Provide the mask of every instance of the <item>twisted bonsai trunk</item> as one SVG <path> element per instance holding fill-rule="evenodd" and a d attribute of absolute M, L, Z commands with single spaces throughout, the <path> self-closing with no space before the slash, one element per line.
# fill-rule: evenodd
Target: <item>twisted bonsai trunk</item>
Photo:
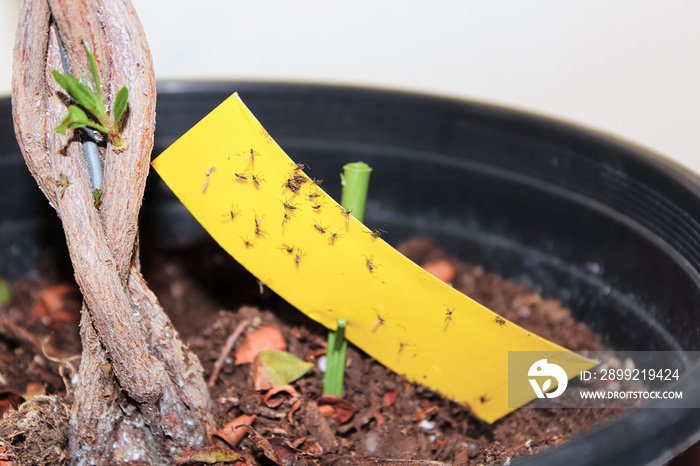
<path fill-rule="evenodd" d="M 167 463 L 188 445 L 201 446 L 211 425 L 210 401 L 198 359 L 185 347 L 141 275 L 138 255 L 137 221 L 150 160 L 155 122 L 155 84 L 151 57 L 141 25 L 129 0 L 23 0 L 14 54 L 13 85 L 13 114 L 16 136 L 28 167 L 62 221 L 75 276 L 84 298 L 81 323 L 83 352 L 72 404 L 70 449 L 74 464 L 104 464 L 109 460 L 137 460 L 158 464 Z M 131 98 L 122 133 L 129 147 L 121 152 L 108 143 L 99 147 L 104 173 L 101 206 L 95 208 L 90 178 L 80 143 L 81 130 L 69 130 L 64 137 L 53 130 L 65 114 L 69 98 L 51 77 L 51 69 L 63 70 L 55 30 L 59 31 L 74 75 L 78 78 L 90 70 L 81 37 L 89 44 L 97 60 L 103 96 L 109 109 L 120 86 L 128 86 Z"/>

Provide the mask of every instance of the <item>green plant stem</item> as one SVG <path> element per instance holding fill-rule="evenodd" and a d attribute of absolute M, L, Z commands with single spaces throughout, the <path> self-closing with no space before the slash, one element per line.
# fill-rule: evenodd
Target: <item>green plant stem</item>
<path fill-rule="evenodd" d="M 329 332 L 328 341 L 328 345 L 326 357 L 327 361 L 322 393 L 325 395 L 334 395 L 342 398 L 347 349 L 347 341 L 344 336 L 347 321 L 343 318 L 338 318 L 337 329 L 335 332 Z"/>
<path fill-rule="evenodd" d="M 341 177 L 342 192 L 341 203 L 343 208 L 351 212 L 358 221 L 363 222 L 371 169 L 365 162 L 354 162 L 344 165 Z M 329 332 L 326 360 L 327 361 L 322 394 L 327 395 L 342 397 L 345 368 L 346 363 L 347 341 L 344 336 L 347 323 L 346 318 L 339 318 L 336 332 Z"/>
<path fill-rule="evenodd" d="M 341 205 L 347 210 L 349 210 L 356 219 L 361 222 L 363 221 L 369 183 L 369 179 L 372 169 L 365 162 L 355 162 L 344 165 L 344 171 L 341 177 L 342 190 Z"/>

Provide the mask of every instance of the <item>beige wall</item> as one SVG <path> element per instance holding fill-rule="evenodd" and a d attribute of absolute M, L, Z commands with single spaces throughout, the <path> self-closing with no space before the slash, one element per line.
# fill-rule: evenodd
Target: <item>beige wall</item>
<path fill-rule="evenodd" d="M 676 160 L 700 174 L 700 2 L 687 0 L 591 0 L 574 2 L 557 0 L 451 0 L 295 1 L 133 0 L 147 33 L 154 56 L 157 79 L 249 79 L 306 81 L 405 89 L 474 99 L 523 109 L 575 122 L 636 142 Z M 8 95 L 11 72 L 11 54 L 18 0 L 0 0 L 0 95 Z"/>

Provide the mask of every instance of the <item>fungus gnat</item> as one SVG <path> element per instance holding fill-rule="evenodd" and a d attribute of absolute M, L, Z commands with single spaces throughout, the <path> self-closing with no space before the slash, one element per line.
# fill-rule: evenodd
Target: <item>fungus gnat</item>
<path fill-rule="evenodd" d="M 300 185 L 305 183 L 309 180 L 306 176 L 299 174 L 294 173 L 289 179 L 289 181 L 293 181 L 295 183 Z"/>
<path fill-rule="evenodd" d="M 333 232 L 329 234 L 329 240 L 328 238 L 329 245 L 333 246 L 337 240 L 343 236 L 344 235 L 341 235 L 337 232 Z"/>
<path fill-rule="evenodd" d="M 298 268 L 301 261 L 301 260 L 305 254 L 299 249 L 297 247 L 297 252 L 293 255 L 293 259 L 296 267 Z"/>
<path fill-rule="evenodd" d="M 282 247 L 279 249 L 283 251 L 290 255 L 293 254 L 296 248 L 294 246 L 290 246 L 286 244 L 282 244 Z"/>
<path fill-rule="evenodd" d="M 370 234 L 370 235 L 373 241 L 380 237 L 382 233 L 387 233 L 385 230 L 379 229 L 378 228 L 371 231 L 366 231 L 366 233 Z"/>
<path fill-rule="evenodd" d="M 224 218 L 223 222 L 227 222 L 235 220 L 238 214 L 240 214 L 240 211 L 236 210 L 235 210 L 237 206 L 232 205 L 230 209 L 226 214 L 222 214 L 222 218 L 223 216 Z"/>
<path fill-rule="evenodd" d="M 373 324 L 373 328 L 372 332 L 375 333 L 381 326 L 385 324 L 385 320 L 380 314 L 375 311 L 377 318 L 377 319 Z"/>
<path fill-rule="evenodd" d="M 260 153 L 252 148 L 248 151 L 246 158 L 250 158 L 251 161 L 251 165 L 254 164 L 255 158 L 260 156 Z"/>
<path fill-rule="evenodd" d="M 343 206 L 339 206 L 341 215 L 345 217 L 346 219 L 346 223 L 349 227 L 349 220 L 351 213 L 351 211 L 342 207 Z"/>
<path fill-rule="evenodd" d="M 292 203 L 289 199 L 284 200 L 286 201 L 281 201 L 285 210 L 290 212 L 295 210 L 298 209 L 298 204 L 296 204 Z"/>
<path fill-rule="evenodd" d="M 446 309 L 445 318 L 445 322 L 444 331 L 447 331 L 447 329 L 451 322 L 453 317 L 454 308 L 448 306 Z"/>
<path fill-rule="evenodd" d="M 259 174 L 255 175 L 255 174 L 251 176 L 253 183 L 255 186 L 255 187 L 259 189 L 260 187 L 260 183 L 265 182 L 266 182 L 263 177 Z"/>
<path fill-rule="evenodd" d="M 259 238 L 264 238 L 266 232 L 261 229 L 261 224 L 263 219 L 263 215 L 258 217 L 256 213 L 254 218 L 255 224 L 255 236 Z"/>
<path fill-rule="evenodd" d="M 288 189 L 294 193 L 296 193 L 301 189 L 301 185 L 297 183 L 292 179 L 288 179 L 282 186 Z"/>
<path fill-rule="evenodd" d="M 373 274 L 375 270 L 380 266 L 374 263 L 374 259 L 372 255 L 368 256 L 364 256 L 365 258 L 365 264 L 370 274 Z"/>

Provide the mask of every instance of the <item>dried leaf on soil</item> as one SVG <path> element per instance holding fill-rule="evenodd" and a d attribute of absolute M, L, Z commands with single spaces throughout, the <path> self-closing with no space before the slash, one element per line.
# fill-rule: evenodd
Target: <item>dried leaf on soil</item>
<path fill-rule="evenodd" d="M 257 355 L 254 361 L 252 368 L 255 390 L 266 390 L 288 384 L 295 381 L 308 372 L 313 365 L 289 353 L 282 351 L 264 350 Z"/>
<path fill-rule="evenodd" d="M 278 407 L 287 399 L 295 400 L 300 397 L 299 393 L 290 385 L 284 385 L 269 390 L 265 395 L 263 400 L 267 407 L 274 408 Z"/>
<path fill-rule="evenodd" d="M 317 402 L 319 409 L 324 416 L 332 418 L 337 424 L 342 424 L 348 421 L 354 415 L 355 409 L 348 401 L 340 397 L 333 395 L 325 395 L 318 398 Z"/>
<path fill-rule="evenodd" d="M 2 419 L 6 412 L 10 411 L 12 409 L 17 409 L 20 403 L 24 401 L 21 394 L 13 390 L 7 390 L 0 392 L 0 419 Z"/>
<path fill-rule="evenodd" d="M 37 396 L 41 396 L 46 395 L 46 389 L 44 385 L 35 383 L 29 383 L 23 396 L 24 400 L 30 400 Z"/>
<path fill-rule="evenodd" d="M 204 463 L 211 464 L 219 462 L 233 462 L 240 459 L 240 455 L 232 450 L 220 447 L 206 447 L 196 450 L 186 450 L 175 459 L 175 465 L 184 465 L 194 463 Z"/>
<path fill-rule="evenodd" d="M 42 290 L 39 300 L 31 311 L 31 315 L 36 318 L 41 318 L 45 323 L 50 324 L 53 329 L 58 330 L 66 323 L 75 322 L 79 319 L 80 314 L 81 302 L 78 288 L 74 285 L 64 283 L 46 288 Z"/>
<path fill-rule="evenodd" d="M 273 447 L 268 439 L 264 438 L 257 433 L 253 428 L 249 426 L 248 428 L 249 436 L 255 448 L 262 450 L 266 457 L 274 462 L 279 465 L 283 464 L 281 460 L 278 456 Z"/>
<path fill-rule="evenodd" d="M 392 405 L 396 398 L 398 394 L 398 390 L 394 388 L 394 390 L 387 391 L 384 396 L 384 405 L 388 407 Z"/>
<path fill-rule="evenodd" d="M 235 357 L 235 364 L 238 365 L 253 362 L 255 358 L 261 351 L 266 350 L 285 351 L 287 347 L 284 339 L 280 331 L 277 327 L 268 326 L 262 328 L 247 335 L 241 345 L 236 352 Z"/>
<path fill-rule="evenodd" d="M 235 448 L 248 433 L 247 425 L 248 426 L 252 425 L 256 418 L 256 415 L 241 415 L 225 424 L 223 427 L 212 434 L 226 442 L 231 448 Z"/>

